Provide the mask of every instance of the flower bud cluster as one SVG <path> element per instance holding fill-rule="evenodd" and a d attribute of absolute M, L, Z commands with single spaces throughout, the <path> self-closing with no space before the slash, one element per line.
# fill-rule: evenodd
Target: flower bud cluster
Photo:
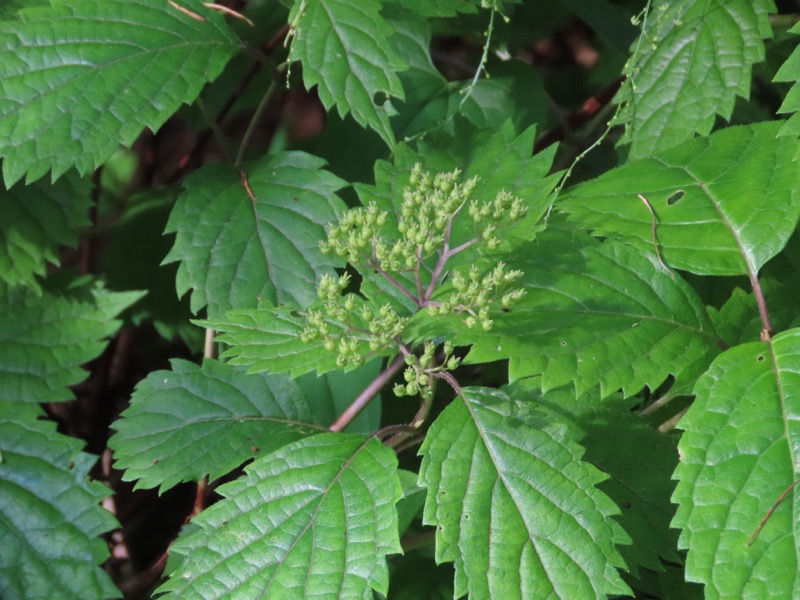
<path fill-rule="evenodd" d="M 328 239 L 321 242 L 319 247 L 324 254 L 335 254 L 341 257 L 346 257 L 350 264 L 355 265 L 367 262 L 372 255 L 375 241 L 381 239 L 381 229 L 388 223 L 388 212 L 379 210 L 374 202 L 365 207 L 359 207 L 347 211 L 338 222 L 328 227 Z"/>
<path fill-rule="evenodd" d="M 433 383 L 436 373 L 455 370 L 460 365 L 461 359 L 453 355 L 454 348 L 452 343 L 448 341 L 443 345 L 443 352 L 444 356 L 441 363 L 436 362 L 435 353 L 436 345 L 428 341 L 424 346 L 422 354 L 418 356 L 412 353 L 406 354 L 405 359 L 407 366 L 403 374 L 405 382 L 396 384 L 393 391 L 398 397 L 419 395 L 428 400 L 432 399 L 434 391 Z"/>
<path fill-rule="evenodd" d="M 520 198 L 514 196 L 505 190 L 501 190 L 492 202 L 471 202 L 469 208 L 469 214 L 479 231 L 479 238 L 490 251 L 498 248 L 501 241 L 497 234 L 503 226 L 522 218 L 527 214 L 527 209 Z"/>
<path fill-rule="evenodd" d="M 381 307 L 375 313 L 361 296 L 351 293 L 342 295 L 350 282 L 350 275 L 346 273 L 337 278 L 324 274 L 318 286 L 318 295 L 321 302 L 321 310 L 308 310 L 306 314 L 307 325 L 301 333 L 301 340 L 308 343 L 316 341 L 320 341 L 327 352 L 337 352 L 337 366 L 354 368 L 363 364 L 367 351 L 375 352 L 393 345 L 407 324 L 408 319 L 400 317 L 388 303 Z"/>
<path fill-rule="evenodd" d="M 507 270 L 504 262 L 499 262 L 495 268 L 485 276 L 481 277 L 479 268 L 475 265 L 470 268 L 466 277 L 461 271 L 454 271 L 450 280 L 454 291 L 446 300 L 429 306 L 428 310 L 431 315 L 458 313 L 466 313 L 465 323 L 470 329 L 479 323 L 484 331 L 489 331 L 493 325 L 493 321 L 490 317 L 490 311 L 498 305 L 505 310 L 519 301 L 525 294 L 525 289 L 508 289 L 523 273 L 518 270 Z"/>

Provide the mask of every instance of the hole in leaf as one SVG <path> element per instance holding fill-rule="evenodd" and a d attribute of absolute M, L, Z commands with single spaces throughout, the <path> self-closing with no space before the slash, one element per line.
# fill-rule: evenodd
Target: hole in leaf
<path fill-rule="evenodd" d="M 682 190 L 678 190 L 667 199 L 667 203 L 670 207 L 678 202 L 685 196 L 685 192 Z"/>
<path fill-rule="evenodd" d="M 760 355 L 757 357 L 757 361 L 759 362 L 763 362 L 765 360 L 765 356 L 764 355 Z"/>
<path fill-rule="evenodd" d="M 567 346 L 567 342 L 563 340 L 560 343 L 561 346 Z"/>
<path fill-rule="evenodd" d="M 378 107 L 383 107 L 387 101 L 388 97 L 386 93 L 382 91 L 379 91 L 374 94 L 373 99 L 373 103 Z"/>

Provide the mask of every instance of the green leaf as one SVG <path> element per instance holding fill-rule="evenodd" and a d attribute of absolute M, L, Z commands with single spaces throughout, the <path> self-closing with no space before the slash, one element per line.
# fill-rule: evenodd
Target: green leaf
<path fill-rule="evenodd" d="M 414 519 L 420 516 L 426 499 L 426 490 L 417 483 L 418 475 L 412 472 L 400 469 L 397 473 L 403 490 L 403 498 L 397 503 L 398 519 L 398 526 L 399 534 L 402 535 L 406 532 Z"/>
<path fill-rule="evenodd" d="M 656 254 L 653 239 L 653 217 L 645 204 L 637 195 L 644 195 L 654 212 L 657 225 L 657 244 L 664 261 L 671 267 L 706 275 L 754 274 L 784 247 L 795 228 L 800 214 L 800 164 L 797 159 L 796 139 L 775 137 L 781 124 L 774 122 L 743 127 L 729 127 L 710 136 L 689 141 L 654 157 L 630 162 L 570 191 L 559 205 L 578 225 L 592 229 L 595 234 L 622 238 L 648 254 Z"/>
<path fill-rule="evenodd" d="M 790 56 L 783 64 L 774 76 L 774 82 L 790 82 L 793 84 L 783 101 L 778 111 L 779 114 L 785 114 L 794 113 L 781 127 L 779 135 L 786 135 L 797 136 L 800 132 L 800 116 L 797 115 L 800 110 L 800 85 L 797 84 L 800 79 L 800 47 L 796 47 Z M 790 29 L 790 33 L 800 34 L 800 22 Z"/>
<path fill-rule="evenodd" d="M 473 13 L 477 12 L 477 0 L 403 0 L 402 8 L 418 16 L 431 17 L 446 17 L 455 16 L 458 12 L 469 13 Z"/>
<path fill-rule="evenodd" d="M 9 187 L 27 173 L 29 183 L 51 170 L 54 179 L 74 165 L 82 175 L 103 163 L 122 144 L 129 147 L 146 126 L 155 131 L 185 102 L 193 102 L 205 83 L 217 77 L 240 43 L 216 12 L 193 4 L 192 9 L 208 20 L 200 23 L 161 0 L 52 0 L 51 5 L 20 10 L 16 20 L 0 21 L 0 79 L 4 92 L 0 99 L 0 145 L 5 183 Z"/>
<path fill-rule="evenodd" d="M 170 592 L 167 597 L 217 598 L 226 597 L 277 599 L 307 597 L 334 593 L 341 598 L 372 598 L 371 588 L 387 594 L 388 578 L 385 555 L 400 552 L 395 504 L 402 494 L 396 473 L 397 461 L 394 453 L 375 439 L 346 434 L 321 434 L 289 445 L 246 467 L 246 477 L 218 488 L 224 499 L 192 520 L 195 527 L 189 535 L 182 535 L 169 551 L 184 558 L 159 591 Z"/>
<path fill-rule="evenodd" d="M 310 408 L 297 385 L 286 377 L 279 375 L 248 375 L 224 363 L 206 359 L 202 367 L 178 359 L 171 361 L 172 371 L 155 371 L 137 385 L 129 407 L 114 425 L 117 432 L 108 442 L 115 451 L 117 468 L 124 469 L 123 480 L 137 481 L 136 488 L 159 487 L 160 493 L 183 481 L 196 481 L 207 475 L 213 480 L 228 473 L 248 460 L 262 456 L 298 439 L 324 430 L 314 424 Z"/>
<path fill-rule="evenodd" d="M 557 417 L 500 391 L 483 388 L 466 388 L 433 423 L 420 452 L 424 455 L 419 481 L 429 489 L 423 521 L 436 526 L 436 562 L 455 561 L 455 598 L 468 594 L 475 598 L 588 598 L 629 592 L 615 568 L 625 566 L 614 545 L 626 542 L 626 536 L 610 516 L 618 512 L 611 501 L 594 487 L 605 477 L 592 466 L 581 461 L 582 449 L 574 442 L 576 431 L 569 431 Z"/>
<path fill-rule="evenodd" d="M 112 515 L 98 504 L 112 493 L 105 485 L 89 482 L 89 472 L 97 458 L 79 451 L 83 442 L 58 434 L 54 423 L 37 419 L 44 414 L 38 406 L 0 400 L 0 439 L 2 443 L 2 459 L 0 465 L 0 598 L 59 598 L 81 600 L 96 598 L 122 597 L 108 575 L 99 565 L 109 556 L 107 544 L 98 536 L 119 526 Z"/>
<path fill-rule="evenodd" d="M 510 358 L 509 373 L 511 380 L 542 374 L 542 389 L 548 390 L 573 382 L 579 395 L 599 384 L 601 398 L 621 389 L 629 397 L 646 386 L 655 389 L 671 374 L 677 377 L 701 360 L 707 365 L 719 351 L 716 336 L 702 303 L 690 286 L 678 276 L 673 279 L 653 258 L 614 242 L 600 243 L 585 235 L 566 235 L 548 232 L 540 235 L 533 243 L 518 247 L 513 254 L 496 257 L 505 260 L 509 268 L 522 270 L 523 276 L 514 284 L 527 290 L 526 295 L 506 313 L 493 314 L 494 325 L 490 331 L 466 328 L 460 317 L 435 318 L 421 314 L 414 329 L 416 336 L 448 335 L 457 345 L 475 344 L 466 361 L 474 363 Z"/>
<path fill-rule="evenodd" d="M 346 183 L 323 169 L 324 161 L 304 152 L 283 152 L 264 157 L 243 167 L 255 199 L 250 198 L 238 170 L 218 163 L 206 166 L 185 180 L 185 191 L 179 199 L 168 222 L 166 233 L 177 232 L 175 244 L 164 262 L 181 261 L 176 283 L 180 296 L 192 288 L 191 307 L 196 312 L 206 305 L 210 317 L 222 316 L 227 310 L 254 307 L 262 300 L 277 304 L 291 304 L 305 308 L 316 298 L 316 283 L 322 273 L 332 272 L 335 260 L 320 253 L 318 244 L 325 236 L 324 225 L 338 217 L 346 206 L 335 194 Z"/>
<path fill-rule="evenodd" d="M 81 382 L 87 375 L 79 366 L 99 355 L 105 345 L 103 339 L 117 331 L 120 322 L 113 318 L 143 295 L 139 292 L 112 293 L 96 287 L 89 293 L 45 293 L 38 295 L 25 288 L 9 288 L 0 283 L 0 400 L 26 403 L 63 401 L 72 399 L 73 395 L 67 387 Z"/>
<path fill-rule="evenodd" d="M 332 371 L 319 376 L 309 373 L 297 379 L 297 383 L 310 403 L 315 422 L 328 426 L 334 422 L 380 372 L 383 360 L 375 359 L 363 366 L 350 372 Z M 376 398 L 352 421 L 344 431 L 348 433 L 370 433 L 380 429 L 381 413 L 381 402 Z"/>
<path fill-rule="evenodd" d="M 579 397 L 567 389 L 552 390 L 542 397 L 538 389 L 541 384 L 530 378 L 511 388 L 510 394 L 518 394 L 517 389 L 530 387 L 529 397 L 575 423 L 582 433 L 578 442 L 587 449 L 583 459 L 609 475 L 609 479 L 600 483 L 597 487 L 609 496 L 622 511 L 617 520 L 632 540 L 631 546 L 621 546 L 620 552 L 634 575 L 640 575 L 640 569 L 664 570 L 663 560 L 680 565 L 682 559 L 677 550 L 678 531 L 669 527 L 676 507 L 668 501 L 676 485 L 671 477 L 678 461 L 676 437 L 662 434 L 646 424 L 639 414 L 630 410 L 631 400 L 625 401 L 618 395 L 600 401 L 595 390 Z"/>
<path fill-rule="evenodd" d="M 306 325 L 305 318 L 288 307 L 275 308 L 265 305 L 255 309 L 231 311 L 221 318 L 198 322 L 202 326 L 222 332 L 215 341 L 231 346 L 220 355 L 232 364 L 246 366 L 251 373 L 266 371 L 277 373 L 288 373 L 292 378 L 315 371 L 319 374 L 338 369 L 335 352 L 328 352 L 318 343 L 306 343 L 299 338 Z"/>
<path fill-rule="evenodd" d="M 387 40 L 394 32 L 380 13 L 381 5 L 377 0 L 361 0 L 355 4 L 347 0 L 296 0 L 290 15 L 290 21 L 294 26 L 290 57 L 294 60 L 300 60 L 303 66 L 303 79 L 308 89 L 316 85 L 320 100 L 327 109 L 336 106 L 341 117 L 351 113 L 357 122 L 378 132 L 391 147 L 395 144 L 394 134 L 388 121 L 392 114 L 391 97 L 403 99 L 403 89 L 396 72 L 406 67 Z"/>
<path fill-rule="evenodd" d="M 58 247 L 62 245 L 75 246 L 77 242 L 76 230 L 89 224 L 88 209 L 91 204 L 89 187 L 86 181 L 73 176 L 64 179 L 54 184 L 39 182 L 29 186 L 18 185 L 7 191 L 0 187 L 0 278 L 10 285 L 25 285 L 39 292 L 40 287 L 35 277 L 45 275 L 46 263 L 59 264 Z"/>
<path fill-rule="evenodd" d="M 688 549 L 687 576 L 690 580 L 705 583 L 706 598 L 791 598 L 800 595 L 800 579 L 797 574 L 800 543 L 798 491 L 788 491 L 800 474 L 800 330 L 794 329 L 776 336 L 768 343 L 755 342 L 737 346 L 720 355 L 695 388 L 696 400 L 679 424 L 685 431 L 679 444 L 680 463 L 675 473 L 678 483 L 673 499 L 679 506 L 673 525 L 682 529 L 680 545 Z M 780 498 L 787 490 L 789 494 L 778 504 Z"/>
<path fill-rule="evenodd" d="M 708 136 L 718 115 L 729 120 L 737 97 L 749 97 L 752 65 L 763 60 L 765 53 L 762 39 L 773 37 L 768 15 L 776 11 L 773 0 L 657 0 L 645 23 L 645 27 L 626 69 L 627 79 L 618 97 L 623 107 L 615 123 L 625 125 L 625 134 L 620 142 L 630 144 L 630 158 L 646 157 L 689 139 L 696 133 Z"/>

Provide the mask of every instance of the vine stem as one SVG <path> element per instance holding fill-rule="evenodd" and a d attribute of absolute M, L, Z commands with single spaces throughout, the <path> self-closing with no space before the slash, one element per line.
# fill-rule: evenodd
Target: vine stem
<path fill-rule="evenodd" d="M 366 406 L 389 381 L 401 370 L 405 363 L 402 353 L 396 357 L 389 366 L 374 379 L 361 393 L 330 427 L 329 430 L 333 432 L 340 432 L 349 425 Z"/>

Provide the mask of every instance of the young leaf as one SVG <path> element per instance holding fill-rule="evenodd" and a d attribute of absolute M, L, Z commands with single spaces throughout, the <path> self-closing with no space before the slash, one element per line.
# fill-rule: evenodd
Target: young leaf
<path fill-rule="evenodd" d="M 784 247 L 795 228 L 800 214 L 800 164 L 797 159 L 796 140 L 790 137 L 776 138 L 780 123 L 773 122 L 742 127 L 729 127 L 706 138 L 694 139 L 650 158 L 630 162 L 570 191 L 559 206 L 578 224 L 591 229 L 598 235 L 622 238 L 649 254 L 655 254 L 657 250 L 670 267 L 707 275 L 754 274 Z"/>
<path fill-rule="evenodd" d="M 797 136 L 800 131 L 800 116 L 797 115 L 800 110 L 800 85 L 797 84 L 800 79 L 800 47 L 796 47 L 792 54 L 783 64 L 775 75 L 774 82 L 792 82 L 792 86 L 783 101 L 778 111 L 779 114 L 795 113 L 783 124 L 778 135 L 786 135 Z M 800 34 L 800 22 L 790 29 L 790 33 Z"/>
<path fill-rule="evenodd" d="M 679 444 L 680 462 L 675 473 L 678 484 L 672 499 L 679 505 L 673 525 L 682 529 L 680 545 L 688 549 L 687 576 L 690 580 L 705 583 L 706 598 L 759 597 L 791 598 L 800 594 L 800 580 L 797 575 L 800 550 L 798 491 L 790 488 L 800 475 L 800 328 L 776 335 L 769 343 L 754 342 L 737 346 L 720 355 L 695 387 L 696 399 L 678 426 L 685 430 Z M 785 491 L 788 495 L 778 503 Z"/>
<path fill-rule="evenodd" d="M 105 345 L 104 338 L 114 333 L 121 323 L 113 318 L 141 297 L 141 292 L 113 293 L 97 288 L 86 294 L 62 294 L 44 293 L 39 296 L 25 288 L 9 288 L 0 282 L 0 400 L 27 403 L 64 401 L 74 398 L 68 387 L 82 381 L 86 375 L 80 366 L 99 355 Z"/>
<path fill-rule="evenodd" d="M 194 519 L 192 532 L 179 538 L 170 551 L 182 557 L 177 569 L 160 589 L 170 597 L 216 598 L 227 597 L 284 599 L 325 595 L 335 589 L 341 598 L 370 598 L 370 587 L 386 595 L 389 577 L 384 555 L 400 552 L 395 504 L 403 494 L 396 474 L 397 461 L 394 453 L 374 439 L 348 434 L 322 434 L 288 445 L 246 467 L 246 477 L 218 488 L 224 499 Z"/>
<path fill-rule="evenodd" d="M 261 299 L 274 304 L 290 304 L 304 308 L 316 298 L 316 283 L 322 273 L 331 272 L 336 262 L 320 252 L 319 243 L 325 236 L 324 225 L 338 217 L 346 206 L 335 194 L 346 183 L 323 169 L 324 161 L 304 152 L 284 152 L 266 156 L 244 167 L 249 187 L 255 198 L 250 197 L 238 170 L 219 164 L 207 165 L 186 179 L 184 193 L 179 199 L 167 224 L 166 233 L 177 232 L 175 244 L 164 262 L 181 261 L 176 282 L 180 296 L 192 288 L 191 307 L 196 312 L 206 305 L 210 317 L 220 316 L 230 309 L 255 307 Z"/>
<path fill-rule="evenodd" d="M 27 173 L 29 183 L 51 170 L 54 179 L 74 165 L 82 175 L 103 163 L 121 144 L 129 146 L 146 126 L 155 131 L 185 102 L 193 102 L 205 83 L 216 78 L 240 44 L 218 14 L 197 4 L 191 10 L 201 12 L 206 20 L 201 23 L 160 0 L 52 0 L 51 5 L 20 10 L 14 20 L 0 21 L 0 83 L 5 91 L 0 98 L 0 154 L 6 186 L 10 186 Z"/>
<path fill-rule="evenodd" d="M 37 419 L 44 414 L 38 406 L 0 400 L 0 439 L 2 443 L 2 459 L 0 465 L 0 598 L 66 598 L 78 600 L 93 598 L 118 598 L 122 596 L 100 565 L 108 556 L 107 544 L 98 536 L 119 526 L 113 516 L 98 504 L 112 492 L 108 487 L 89 481 L 89 471 L 97 458 L 80 451 L 81 441 L 58 434 L 54 423 Z"/>
<path fill-rule="evenodd" d="M 585 235 L 565 235 L 550 231 L 505 257 L 509 269 L 520 269 L 524 274 L 514 284 L 527 290 L 526 295 L 506 313 L 495 314 L 492 330 L 467 329 L 461 318 L 433 318 L 421 313 L 415 329 L 416 336 L 449 335 L 456 344 L 475 344 L 466 361 L 474 363 L 510 358 L 509 373 L 511 380 L 542 374 L 542 387 L 547 390 L 573 382 L 579 395 L 599 384 L 602 398 L 620 389 L 629 397 L 646 386 L 655 389 L 671 374 L 677 376 L 701 359 L 708 364 L 719 351 L 717 339 L 702 303 L 690 286 L 678 276 L 672 277 L 656 260 L 621 244 L 608 241 L 602 244 Z"/>
<path fill-rule="evenodd" d="M 406 67 L 388 42 L 393 30 L 380 14 L 381 4 L 376 0 L 361 0 L 355 4 L 347 0 L 295 0 L 289 19 L 292 24 L 291 58 L 302 62 L 304 82 L 309 89 L 316 85 L 320 99 L 327 109 L 336 106 L 340 115 L 344 116 L 351 112 L 357 122 L 376 131 L 391 146 L 395 144 L 394 134 L 388 121 L 392 113 L 391 97 L 403 99 L 403 89 L 396 72 Z"/>
<path fill-rule="evenodd" d="M 627 539 L 611 516 L 618 512 L 611 501 L 594 487 L 605 477 L 592 466 L 581 461 L 582 450 L 574 440 L 574 435 L 555 414 L 546 413 L 500 391 L 483 388 L 466 388 L 434 422 L 420 451 L 423 456 L 419 482 L 429 488 L 423 521 L 436 526 L 436 560 L 456 562 L 455 598 L 468 594 L 475 598 L 588 598 L 629 592 L 615 568 L 625 566 L 614 545 Z"/>
<path fill-rule="evenodd" d="M 17 186 L 7 191 L 0 187 L 0 277 L 9 285 L 25 285 L 35 290 L 41 290 L 35 276 L 44 276 L 47 262 L 58 264 L 58 245 L 75 245 L 77 241 L 75 230 L 89 224 L 86 214 L 91 203 L 87 182 L 76 177 L 67 177 L 53 185 L 40 182 L 30 186 Z"/>
<path fill-rule="evenodd" d="M 616 122 L 627 126 L 621 142 L 630 144 L 630 158 L 643 158 L 687 140 L 694 134 L 709 135 L 718 114 L 726 119 L 730 118 L 737 95 L 746 99 L 750 95 L 751 65 L 764 59 L 764 45 L 762 39 L 773 37 L 768 15 L 776 10 L 773 0 L 658 0 L 644 22 L 645 26 L 627 67 L 627 79 L 619 95 L 622 109 Z"/>
<path fill-rule="evenodd" d="M 246 366 L 251 373 L 266 371 L 277 373 L 288 373 L 292 378 L 314 371 L 320 374 L 339 368 L 336 362 L 337 354 L 324 349 L 321 344 L 303 342 L 300 337 L 307 323 L 303 317 L 288 307 L 272 307 L 263 305 L 256 309 L 231 311 L 221 318 L 198 322 L 201 326 L 222 332 L 215 340 L 231 346 L 221 354 L 232 364 Z"/>
<path fill-rule="evenodd" d="M 154 371 L 138 385 L 131 399 L 131 405 L 114 425 L 117 432 L 108 442 L 115 451 L 117 468 L 124 469 L 123 480 L 137 480 L 136 488 L 158 487 L 161 493 L 182 481 L 198 480 L 207 475 L 213 481 L 249 460 L 266 454 L 298 439 L 325 430 L 314 424 L 309 405 L 295 383 L 282 375 L 248 375 L 224 363 L 208 359 L 200 366 L 176 359 L 171 362 L 172 371 Z"/>

